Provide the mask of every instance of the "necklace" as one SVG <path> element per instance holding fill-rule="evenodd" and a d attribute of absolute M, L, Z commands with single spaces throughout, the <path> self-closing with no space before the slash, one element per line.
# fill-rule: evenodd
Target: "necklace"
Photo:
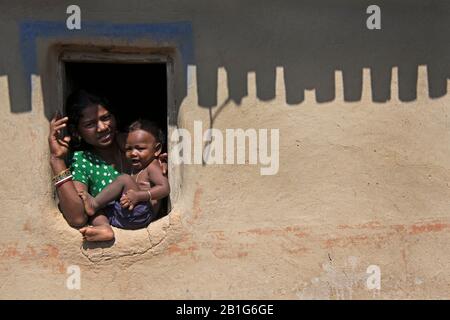
<path fill-rule="evenodd" d="M 131 176 L 135 176 L 135 178 L 136 176 L 135 181 L 138 182 L 139 176 L 143 171 L 145 168 L 141 169 L 137 174 L 138 175 L 134 175 L 132 172 Z"/>

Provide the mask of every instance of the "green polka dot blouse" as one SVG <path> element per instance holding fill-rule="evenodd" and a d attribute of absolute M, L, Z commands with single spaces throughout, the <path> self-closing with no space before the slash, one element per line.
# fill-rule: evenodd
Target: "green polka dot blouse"
<path fill-rule="evenodd" d="M 74 181 L 78 181 L 88 186 L 88 191 L 92 196 L 96 196 L 98 194 L 120 174 L 113 166 L 105 163 L 100 157 L 89 151 L 78 151 L 73 154 L 70 166 Z"/>

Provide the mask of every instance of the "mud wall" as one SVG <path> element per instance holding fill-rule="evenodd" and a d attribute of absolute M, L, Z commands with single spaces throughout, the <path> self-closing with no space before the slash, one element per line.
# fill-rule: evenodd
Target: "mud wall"
<path fill-rule="evenodd" d="M 449 6 L 441 1 L 380 1 L 382 30 L 367 30 L 366 25 L 368 1 L 319 1 L 219 1 L 78 1 L 82 14 L 82 30 L 70 31 L 65 28 L 67 2 L 53 1 L 0 3 L 0 131 L 1 143 L 0 284 L 0 298 L 265 298 L 286 299 L 325 298 L 447 298 L 449 293 L 448 210 L 450 167 L 448 89 L 450 44 L 444 40 L 450 29 Z M 47 135 L 50 115 L 59 107 L 57 67 L 58 50 L 67 45 L 132 50 L 171 49 L 176 66 L 173 74 L 175 115 L 170 125 L 194 131 L 194 121 L 202 121 L 203 129 L 214 128 L 223 132 L 230 128 L 279 130 L 279 171 L 273 175 L 260 175 L 260 165 L 183 165 L 177 168 L 178 182 L 172 213 L 141 231 L 116 230 L 115 244 L 93 245 L 83 243 L 77 231 L 68 227 L 55 205 L 48 164 Z M 75 265 L 81 269 L 81 290 L 70 290 L 66 284 L 68 267 Z M 368 266 L 379 267 L 381 287 L 370 290 Z"/>

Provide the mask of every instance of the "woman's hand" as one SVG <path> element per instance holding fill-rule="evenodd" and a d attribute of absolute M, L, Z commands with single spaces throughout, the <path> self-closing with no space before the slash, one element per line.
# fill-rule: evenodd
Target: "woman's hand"
<path fill-rule="evenodd" d="M 165 176 L 167 175 L 168 163 L 168 154 L 166 153 L 164 153 L 159 155 L 158 160 L 162 171 Z"/>
<path fill-rule="evenodd" d="M 64 158 L 68 153 L 70 138 L 70 136 L 62 136 L 62 131 L 67 125 L 68 117 L 61 118 L 57 113 L 50 123 L 50 130 L 48 139 L 51 157 L 60 159 L 64 159 Z"/>

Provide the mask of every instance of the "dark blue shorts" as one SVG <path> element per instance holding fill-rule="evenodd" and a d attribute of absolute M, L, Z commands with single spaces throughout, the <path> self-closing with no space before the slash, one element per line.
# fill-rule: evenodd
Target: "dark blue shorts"
<path fill-rule="evenodd" d="M 114 204 L 109 205 L 104 208 L 104 211 L 109 220 L 109 221 L 112 226 L 124 229 L 138 229 L 147 227 L 150 223 L 156 216 L 153 210 L 151 203 L 147 202 L 140 203 L 135 206 L 131 211 L 126 208 L 122 208 L 119 201 L 115 201 Z"/>

